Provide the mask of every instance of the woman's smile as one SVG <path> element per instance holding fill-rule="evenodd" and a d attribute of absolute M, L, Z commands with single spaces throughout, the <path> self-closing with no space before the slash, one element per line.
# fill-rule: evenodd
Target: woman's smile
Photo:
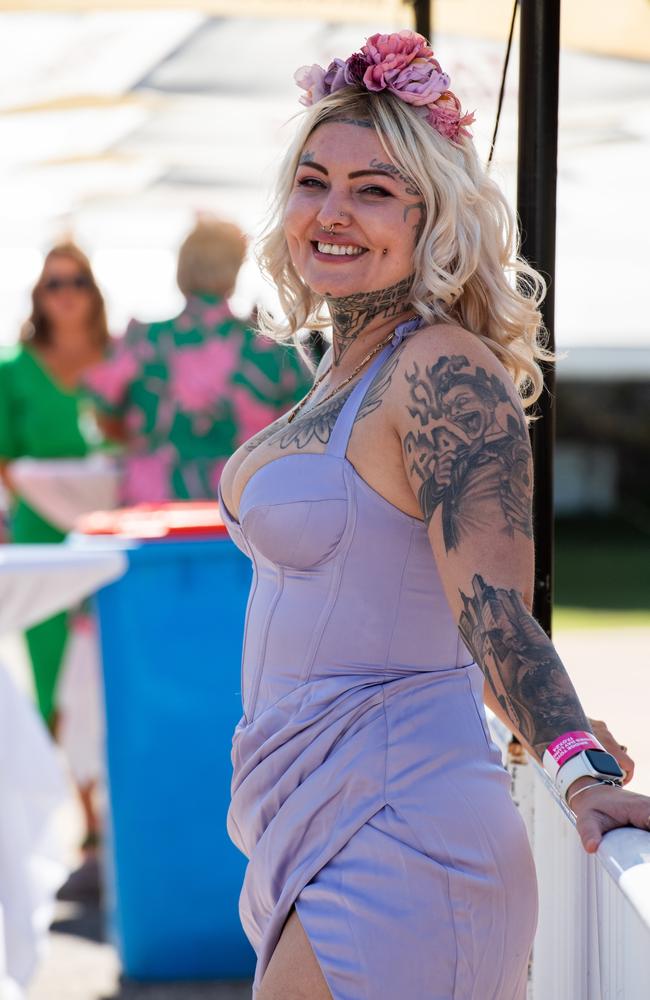
<path fill-rule="evenodd" d="M 327 263 L 344 264 L 348 264 L 357 261 L 360 257 L 368 252 L 367 248 L 353 243 L 347 243 L 335 242 L 330 238 L 325 241 L 317 240 L 311 241 L 314 257 Z"/>

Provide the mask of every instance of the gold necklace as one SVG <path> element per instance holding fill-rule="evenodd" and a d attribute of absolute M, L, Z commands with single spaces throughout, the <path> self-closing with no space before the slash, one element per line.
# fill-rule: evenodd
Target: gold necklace
<path fill-rule="evenodd" d="M 390 343 L 394 336 L 395 331 L 392 331 L 388 337 L 373 348 L 345 380 L 338 385 L 334 390 L 319 401 L 316 405 L 319 406 L 325 403 L 351 382 L 354 377 L 359 373 L 364 366 L 386 346 Z M 314 394 L 316 390 L 330 373 L 332 369 L 331 363 L 328 368 L 313 384 L 311 388 L 304 398 L 298 403 L 288 416 L 287 423 L 291 423 Z"/>

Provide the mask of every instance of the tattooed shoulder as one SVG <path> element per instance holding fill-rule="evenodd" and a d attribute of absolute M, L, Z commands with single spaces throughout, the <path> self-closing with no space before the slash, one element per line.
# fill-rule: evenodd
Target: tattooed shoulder
<path fill-rule="evenodd" d="M 420 354 L 417 359 L 411 356 L 403 368 L 408 418 L 402 442 L 408 473 L 418 484 L 418 499 L 427 525 L 440 507 L 445 549 L 456 549 L 464 539 L 476 537 L 476 531 L 492 528 L 500 521 L 501 529 L 512 537 L 516 531 L 532 538 L 532 460 L 526 422 L 506 373 L 502 376 L 470 360 L 466 354 L 439 354 L 433 365 L 423 362 Z"/>

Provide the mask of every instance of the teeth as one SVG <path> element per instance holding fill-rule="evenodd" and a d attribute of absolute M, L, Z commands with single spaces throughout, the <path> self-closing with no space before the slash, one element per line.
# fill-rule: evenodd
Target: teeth
<path fill-rule="evenodd" d="M 319 252 L 324 253 L 338 255 L 358 255 L 364 252 L 364 248 L 351 245 L 345 245 L 331 244 L 318 242 L 317 244 Z"/>

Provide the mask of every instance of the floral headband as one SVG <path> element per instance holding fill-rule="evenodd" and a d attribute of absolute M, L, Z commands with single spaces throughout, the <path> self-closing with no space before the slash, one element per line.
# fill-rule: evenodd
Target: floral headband
<path fill-rule="evenodd" d="M 335 58 L 326 69 L 316 64 L 299 68 L 294 76 L 297 85 L 307 92 L 299 100 L 308 108 L 330 94 L 349 86 L 360 86 L 373 93 L 385 90 L 414 107 L 437 132 L 453 141 L 472 135 L 467 128 L 474 120 L 473 113 L 462 114 L 460 101 L 449 89 L 450 77 L 443 72 L 428 43 L 422 35 L 410 30 L 404 30 L 391 34 L 376 34 L 368 38 L 364 46 L 345 60 Z"/>

